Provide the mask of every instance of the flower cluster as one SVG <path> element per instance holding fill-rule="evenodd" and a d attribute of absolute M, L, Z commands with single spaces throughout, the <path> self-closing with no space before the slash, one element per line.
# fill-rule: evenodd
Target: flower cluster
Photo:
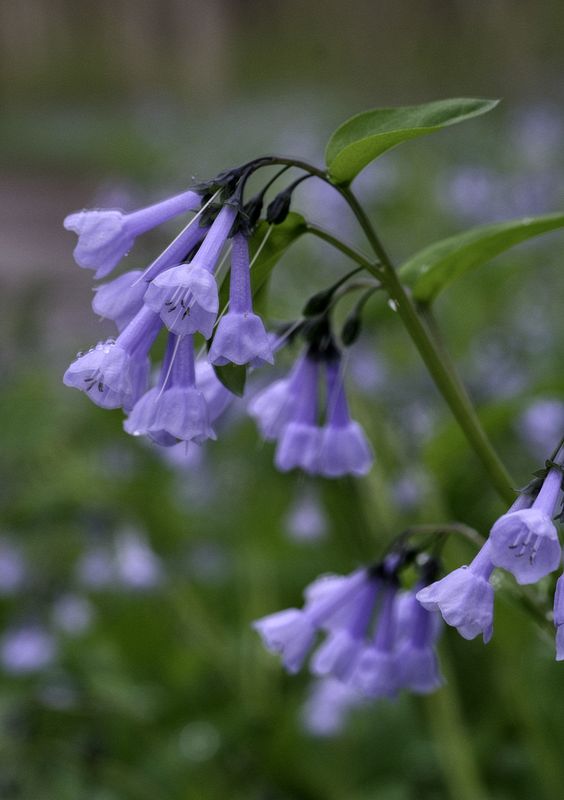
<path fill-rule="evenodd" d="M 277 344 L 253 309 L 249 239 L 252 229 L 248 207 L 241 204 L 241 189 L 225 198 L 225 180 L 215 181 L 212 195 L 204 188 L 183 193 L 149 207 L 127 214 L 114 210 L 81 211 L 66 218 L 64 227 L 79 234 L 74 256 L 80 266 L 94 270 L 97 278 L 108 276 L 133 245 L 137 236 L 177 215 L 197 212 L 172 243 L 144 270 L 131 270 L 98 287 L 92 304 L 94 312 L 113 321 L 119 334 L 78 355 L 64 375 L 65 384 L 83 391 L 95 404 L 108 409 L 122 408 L 128 414 L 123 428 L 132 435 L 145 437 L 166 448 L 182 441 L 200 444 L 215 437 L 213 424 L 235 396 L 218 378 L 215 370 L 229 364 L 254 368 L 273 363 Z M 359 424 L 351 420 L 345 395 L 340 354 L 333 341 L 320 347 L 320 336 L 309 337 L 308 351 L 299 358 L 288 377 L 274 382 L 251 401 L 250 410 L 266 439 L 277 440 L 275 463 L 283 472 L 297 467 L 311 474 L 334 477 L 365 474 L 373 463 L 371 448 Z M 224 251 L 230 248 L 229 300 L 224 310 L 219 308 L 218 274 Z M 155 344 L 161 331 L 168 331 L 162 360 L 155 374 L 149 356 L 160 348 Z M 207 355 L 195 355 L 197 336 L 207 340 Z M 322 415 L 319 392 L 323 375 L 325 379 L 325 408 Z"/>
<path fill-rule="evenodd" d="M 333 478 L 349 475 L 361 476 L 369 471 L 373 462 L 372 449 L 360 425 L 351 419 L 345 394 L 340 354 L 334 345 L 322 352 L 312 346 L 299 357 L 289 375 L 273 383 L 253 398 L 249 406 L 249 412 L 254 418 L 264 439 L 277 442 L 275 461 L 278 468 L 285 472 L 297 467 L 309 474 Z M 319 425 L 320 411 L 320 380 L 322 371 L 326 374 L 325 405 L 322 416 L 323 424 Z"/>
<path fill-rule="evenodd" d="M 316 677 L 332 677 L 367 697 L 394 697 L 402 688 L 420 694 L 432 692 L 442 684 L 435 647 L 440 629 L 438 614 L 428 612 L 417 602 L 414 591 L 401 590 L 398 578 L 398 559 L 394 554 L 376 567 L 356 571 L 346 576 L 325 576 L 314 581 L 305 591 L 305 603 L 302 609 L 286 609 L 263 618 L 253 623 L 268 650 L 280 654 L 285 667 L 291 674 L 299 671 L 316 642 L 319 633 L 325 634 L 325 639 L 314 652 L 310 662 L 310 670 Z"/>
<path fill-rule="evenodd" d="M 446 623 L 455 627 L 464 638 L 472 639 L 481 633 L 486 644 L 493 634 L 494 594 L 491 578 L 496 568 L 502 568 L 512 573 L 519 584 L 523 585 L 535 583 L 558 568 L 562 558 L 562 552 L 553 518 L 562 490 L 562 468 L 552 461 L 538 492 L 524 491 L 508 511 L 495 522 L 485 543 L 469 565 L 460 567 L 436 582 L 420 590 L 417 595 L 418 600 L 427 611 L 440 611 Z M 557 627 L 557 658 L 564 661 L 564 637 L 560 626 L 564 623 L 564 582 L 561 577 L 558 582 L 555 597 L 554 622 Z"/>

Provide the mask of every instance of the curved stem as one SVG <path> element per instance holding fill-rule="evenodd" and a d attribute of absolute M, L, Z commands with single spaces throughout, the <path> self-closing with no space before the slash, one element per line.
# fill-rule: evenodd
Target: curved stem
<path fill-rule="evenodd" d="M 256 167 L 277 164 L 290 164 L 320 178 L 341 194 L 353 212 L 365 234 L 379 262 L 374 264 L 341 242 L 330 234 L 321 237 L 360 263 L 384 285 L 395 305 L 402 321 L 419 352 L 432 378 L 448 405 L 471 446 L 480 460 L 497 492 L 504 501 L 511 505 L 514 499 L 513 483 L 505 467 L 494 449 L 452 364 L 446 363 L 441 350 L 399 279 L 392 263 L 369 218 L 350 187 L 336 185 L 331 182 L 326 172 L 302 160 L 272 156 L 256 160 Z"/>
<path fill-rule="evenodd" d="M 355 249 L 346 244 L 324 229 L 316 225 L 308 223 L 306 225 L 306 231 L 327 242 L 335 248 L 339 250 L 362 267 L 371 271 L 377 266 Z"/>

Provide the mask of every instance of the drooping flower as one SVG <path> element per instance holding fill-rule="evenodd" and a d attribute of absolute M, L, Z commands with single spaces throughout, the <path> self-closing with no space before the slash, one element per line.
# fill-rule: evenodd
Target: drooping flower
<path fill-rule="evenodd" d="M 292 673 L 299 671 L 315 641 L 317 632 L 331 623 L 331 619 L 341 611 L 343 607 L 355 602 L 362 589 L 374 578 L 368 570 L 360 570 L 346 577 L 331 577 L 323 581 L 317 581 L 310 588 L 304 608 L 300 610 L 294 608 L 274 613 L 256 621 L 253 626 L 259 633 L 267 649 L 281 655 L 285 668 Z"/>
<path fill-rule="evenodd" d="M 224 205 L 209 229 L 203 241 L 190 263 L 174 265 L 157 275 L 148 286 L 144 301 L 149 308 L 160 314 L 161 318 L 168 329 L 179 336 L 201 332 L 207 340 L 211 337 L 219 306 L 218 290 L 213 271 L 235 221 L 237 210 L 234 206 Z"/>
<path fill-rule="evenodd" d="M 208 358 L 211 364 L 223 365 L 231 362 L 239 365 L 250 364 L 257 366 L 274 362 L 271 346 L 261 318 L 253 312 L 250 275 L 250 262 L 248 241 L 240 232 L 232 238 L 229 311 L 220 318 Z"/>
<path fill-rule="evenodd" d="M 395 582 L 391 582 L 384 589 L 382 604 L 378 617 L 375 635 L 373 642 L 364 648 L 357 660 L 351 678 L 351 685 L 365 696 L 370 697 L 394 697 L 400 687 L 397 653 L 395 652 L 396 632 L 396 621 L 394 611 L 394 606 L 397 594 L 397 586 Z"/>
<path fill-rule="evenodd" d="M 204 395 L 208 410 L 210 423 L 212 423 L 222 415 L 235 398 L 235 395 L 226 388 L 222 382 L 218 379 L 212 366 L 205 359 L 197 359 L 195 365 L 196 388 Z"/>
<path fill-rule="evenodd" d="M 318 463 L 318 472 L 325 477 L 340 477 L 346 475 L 362 476 L 368 473 L 374 460 L 372 449 L 360 425 L 350 418 L 339 359 L 330 359 L 326 365 L 328 384 L 327 419 L 321 433 Z"/>
<path fill-rule="evenodd" d="M 105 408 L 115 408 L 122 407 L 129 411 L 145 390 L 148 379 L 149 365 L 147 354 L 162 325 L 158 316 L 144 306 L 115 340 L 109 340 L 99 344 L 84 354 L 80 354 L 67 370 L 63 378 L 65 385 L 84 391 L 94 403 Z"/>
<path fill-rule="evenodd" d="M 418 591 L 416 597 L 426 611 L 440 611 L 446 623 L 456 628 L 465 639 L 472 639 L 481 633 L 486 644 L 491 639 L 493 629 L 494 591 L 490 583 L 490 578 L 495 567 L 491 560 L 491 543 L 487 541 L 470 564 L 458 568 L 441 579 Z"/>
<path fill-rule="evenodd" d="M 554 466 L 549 471 L 535 500 L 529 508 L 513 509 L 498 519 L 491 530 L 489 540 L 491 544 L 491 559 L 495 566 L 501 567 L 512 573 L 520 585 L 534 583 L 557 568 L 561 561 L 561 548 L 556 528 L 552 520 L 561 490 L 562 482 L 562 471 Z"/>
<path fill-rule="evenodd" d="M 282 429 L 279 436 L 275 456 L 275 464 L 278 469 L 285 472 L 298 467 L 310 474 L 317 474 L 321 432 L 317 423 L 318 407 L 318 381 L 319 361 L 307 354 L 303 362 L 299 373 L 294 376 L 296 384 L 292 389 L 296 394 L 293 412 L 289 421 Z"/>
<path fill-rule="evenodd" d="M 437 613 L 426 610 L 416 599 L 417 590 L 404 593 L 402 597 L 398 597 L 396 603 L 396 620 L 398 640 L 397 653 L 398 676 L 401 687 L 417 694 L 427 694 L 439 688 L 444 680 L 441 674 L 435 647 L 437 638 L 441 630 Z"/>
<path fill-rule="evenodd" d="M 187 191 L 151 206 L 126 214 L 118 210 L 85 210 L 71 214 L 64 221 L 64 227 L 78 234 L 79 238 L 74 251 L 75 260 L 80 267 L 96 270 L 96 279 L 108 275 L 122 258 L 131 250 L 136 237 L 180 214 L 200 207 L 201 197 L 197 192 Z"/>
<path fill-rule="evenodd" d="M 300 392 L 303 377 L 308 368 L 306 361 L 307 356 L 304 354 L 297 359 L 289 375 L 285 378 L 275 381 L 259 392 L 249 401 L 248 411 L 255 421 L 263 438 L 267 441 L 275 441 L 293 416 Z"/>
<path fill-rule="evenodd" d="M 177 339 L 171 335 L 158 386 L 148 392 L 138 401 L 124 425 L 125 430 L 134 435 L 147 435 L 158 443 L 164 445 L 171 445 L 179 441 L 193 441 L 199 444 L 209 438 L 215 439 L 215 435 L 210 425 L 208 409 L 204 395 L 196 387 L 193 337 L 187 335 Z"/>
<path fill-rule="evenodd" d="M 353 688 L 336 679 L 330 677 L 315 681 L 301 711 L 301 721 L 306 731 L 312 735 L 326 737 L 337 735 L 343 729 L 348 712 L 366 702 Z"/>
<path fill-rule="evenodd" d="M 115 321 L 118 331 L 122 331 L 142 308 L 146 286 L 140 279 L 143 274 L 141 270 L 133 270 L 123 274 L 108 283 L 96 287 L 92 305 L 93 311 L 100 316 Z"/>

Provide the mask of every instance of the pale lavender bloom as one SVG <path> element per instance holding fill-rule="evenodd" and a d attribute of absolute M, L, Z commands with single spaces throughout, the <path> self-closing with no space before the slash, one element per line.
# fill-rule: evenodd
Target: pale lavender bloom
<path fill-rule="evenodd" d="M 318 404 L 318 379 L 319 361 L 307 355 L 303 362 L 303 367 L 296 378 L 297 385 L 295 390 L 297 395 L 292 416 L 289 422 L 282 430 L 279 436 L 275 457 L 275 466 L 283 472 L 299 467 L 309 474 L 317 474 L 321 432 L 317 424 Z"/>
<path fill-rule="evenodd" d="M 340 610 L 338 622 L 329 620 L 333 628 L 323 643 L 316 651 L 311 662 L 311 672 L 318 676 L 332 675 L 342 681 L 346 681 L 352 674 L 365 650 L 365 641 L 371 621 L 378 592 L 380 585 L 375 579 L 366 583 L 354 596 L 354 603 L 350 601 Z"/>
<path fill-rule="evenodd" d="M 556 661 L 564 661 L 564 575 L 561 575 L 557 581 L 554 599 L 553 621 L 556 628 Z"/>
<path fill-rule="evenodd" d="M 285 378 L 275 381 L 254 396 L 248 406 L 248 412 L 254 419 L 263 438 L 267 441 L 275 441 L 294 415 L 300 393 L 300 388 L 305 375 L 309 368 L 307 355 L 301 355 L 295 363 L 289 375 Z"/>
<path fill-rule="evenodd" d="M 126 214 L 118 210 L 85 210 L 68 215 L 64 221 L 64 227 L 80 235 L 74 253 L 74 258 L 79 266 L 96 270 L 95 278 L 101 278 L 109 274 L 121 259 L 131 250 L 136 237 L 180 214 L 200 207 L 201 198 L 196 192 L 188 191 L 151 206 Z"/>
<path fill-rule="evenodd" d="M 232 238 L 229 310 L 220 320 L 208 356 L 210 363 L 220 365 L 231 363 L 241 365 L 251 363 L 254 367 L 274 362 L 271 346 L 261 318 L 253 312 L 250 276 L 250 262 L 248 241 L 240 232 Z"/>
<path fill-rule="evenodd" d="M 118 580 L 124 585 L 133 589 L 142 590 L 152 589 L 161 584 L 164 577 L 164 572 L 161 561 L 151 548 L 145 538 L 135 530 L 125 530 L 118 535 L 116 546 L 116 571 Z"/>
<path fill-rule="evenodd" d="M 564 427 L 564 403 L 559 399 L 539 398 L 532 403 L 519 417 L 518 430 L 532 450 L 535 455 L 542 457 L 544 453 L 550 452 L 554 442 L 558 440 Z"/>
<path fill-rule="evenodd" d="M 193 259 L 189 263 L 174 266 L 157 275 L 149 285 L 144 300 L 149 307 L 159 314 L 164 323 L 170 331 L 179 335 L 192 334 L 200 331 L 207 340 L 211 337 L 216 319 L 219 305 L 218 291 L 213 271 L 235 221 L 237 209 L 225 204 L 215 219 Z"/>
<path fill-rule="evenodd" d="M 312 487 L 308 487 L 305 491 L 301 491 L 288 511 L 284 521 L 284 529 L 288 536 L 297 541 L 316 541 L 326 536 L 328 520 L 319 496 Z"/>
<path fill-rule="evenodd" d="M 395 651 L 396 625 L 394 606 L 398 587 L 392 583 L 385 587 L 381 608 L 378 617 L 373 643 L 365 647 L 356 660 L 355 667 L 350 678 L 350 685 L 363 695 L 369 697 L 394 697 L 401 685 L 399 672 L 397 655 Z"/>
<path fill-rule="evenodd" d="M 404 595 L 403 608 L 401 612 L 403 618 L 400 622 L 400 614 L 396 613 L 396 618 L 398 622 L 398 632 L 401 631 L 401 637 L 397 646 L 397 661 L 399 672 L 399 680 L 401 687 L 418 694 L 428 694 L 441 686 L 444 680 L 440 672 L 435 646 L 436 640 L 440 631 L 439 617 L 437 613 L 427 611 L 418 601 L 414 592 L 409 592 Z"/>
<path fill-rule="evenodd" d="M 2 538 L 0 541 L 0 595 L 12 595 L 22 588 L 26 580 L 27 568 L 22 553 L 7 539 Z"/>
<path fill-rule="evenodd" d="M 365 700 L 351 687 L 333 678 L 327 678 L 313 682 L 309 696 L 301 711 L 301 721 L 306 731 L 313 735 L 325 737 L 335 736 L 341 732 L 344 727 L 346 714 L 354 708 L 364 704 Z"/>
<path fill-rule="evenodd" d="M 27 674 L 39 671 L 51 665 L 56 656 L 56 646 L 54 638 L 43 628 L 35 625 L 31 625 L 7 631 L 0 641 L 0 662 L 6 671 L 13 674 Z"/>
<path fill-rule="evenodd" d="M 159 385 L 148 392 L 138 401 L 124 425 L 125 430 L 133 435 L 147 435 L 159 444 L 172 446 L 177 440 L 186 441 L 193 441 L 199 444 L 209 438 L 215 439 L 215 434 L 210 425 L 209 414 L 204 394 L 196 388 L 193 336 L 188 335 L 178 338 L 170 335 L 166 361 L 163 364 Z"/>
<path fill-rule="evenodd" d="M 123 274 L 108 283 L 96 287 L 92 305 L 93 311 L 100 316 L 114 321 L 120 332 L 125 328 L 142 308 L 146 285 L 140 278 L 143 274 L 141 270 L 134 270 Z"/>
<path fill-rule="evenodd" d="M 487 541 L 470 564 L 458 568 L 441 579 L 418 591 L 416 597 L 426 611 L 439 611 L 446 623 L 456 628 L 465 639 L 472 639 L 481 633 L 486 644 L 491 639 L 493 629 L 494 591 L 490 583 L 490 579 L 494 569 L 494 565 L 491 560 L 491 543 Z"/>
<path fill-rule="evenodd" d="M 77 564 L 75 569 L 78 580 L 81 584 L 89 589 L 100 589 L 108 586 L 115 580 L 115 569 L 113 560 L 110 551 L 104 548 L 99 547 L 88 550 L 82 555 Z"/>
<path fill-rule="evenodd" d="M 491 544 L 491 558 L 495 566 L 504 568 L 511 572 L 520 585 L 534 583 L 557 568 L 561 561 L 561 548 L 556 528 L 552 520 L 561 491 L 562 473 L 558 468 L 552 468 L 545 479 L 541 489 L 531 507 L 510 511 L 498 519 L 491 530 L 489 540 Z"/>
<path fill-rule="evenodd" d="M 102 407 L 131 409 L 146 387 L 148 379 L 149 365 L 147 354 L 162 325 L 157 315 L 148 309 L 143 307 L 117 338 L 99 344 L 86 353 L 81 355 L 69 366 L 63 378 L 65 385 L 84 391 L 94 403 Z"/>
<path fill-rule="evenodd" d="M 362 590 L 373 578 L 367 570 L 360 570 L 348 576 L 315 581 L 306 592 L 306 604 L 302 610 L 288 609 L 269 615 L 254 622 L 253 626 L 260 634 L 264 644 L 270 651 L 281 654 L 284 666 L 291 673 L 298 672 L 315 641 L 317 631 L 326 627 L 340 613 L 362 595 Z"/>
<path fill-rule="evenodd" d="M 63 632 L 70 635 L 78 635 L 83 633 L 90 627 L 93 617 L 93 610 L 91 605 L 87 599 L 78 595 L 68 594 L 62 596 L 57 599 L 53 607 L 52 614 L 54 624 Z"/>
<path fill-rule="evenodd" d="M 372 449 L 360 425 L 350 418 L 339 360 L 333 359 L 326 364 L 328 383 L 327 420 L 321 432 L 320 446 L 317 465 L 317 473 L 326 477 L 341 477 L 345 475 L 361 476 L 367 474 L 371 467 L 374 459 Z"/>

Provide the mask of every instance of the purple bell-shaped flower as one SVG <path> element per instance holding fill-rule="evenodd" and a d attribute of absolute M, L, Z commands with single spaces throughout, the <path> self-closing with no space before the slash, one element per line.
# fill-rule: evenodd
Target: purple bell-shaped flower
<path fill-rule="evenodd" d="M 64 227 L 78 234 L 79 238 L 74 251 L 75 260 L 80 267 L 96 270 L 95 278 L 102 278 L 109 274 L 123 257 L 131 250 L 136 237 L 180 214 L 200 207 L 201 199 L 199 193 L 188 191 L 156 204 L 130 213 L 125 214 L 118 210 L 85 210 L 71 214 L 64 221 Z"/>

